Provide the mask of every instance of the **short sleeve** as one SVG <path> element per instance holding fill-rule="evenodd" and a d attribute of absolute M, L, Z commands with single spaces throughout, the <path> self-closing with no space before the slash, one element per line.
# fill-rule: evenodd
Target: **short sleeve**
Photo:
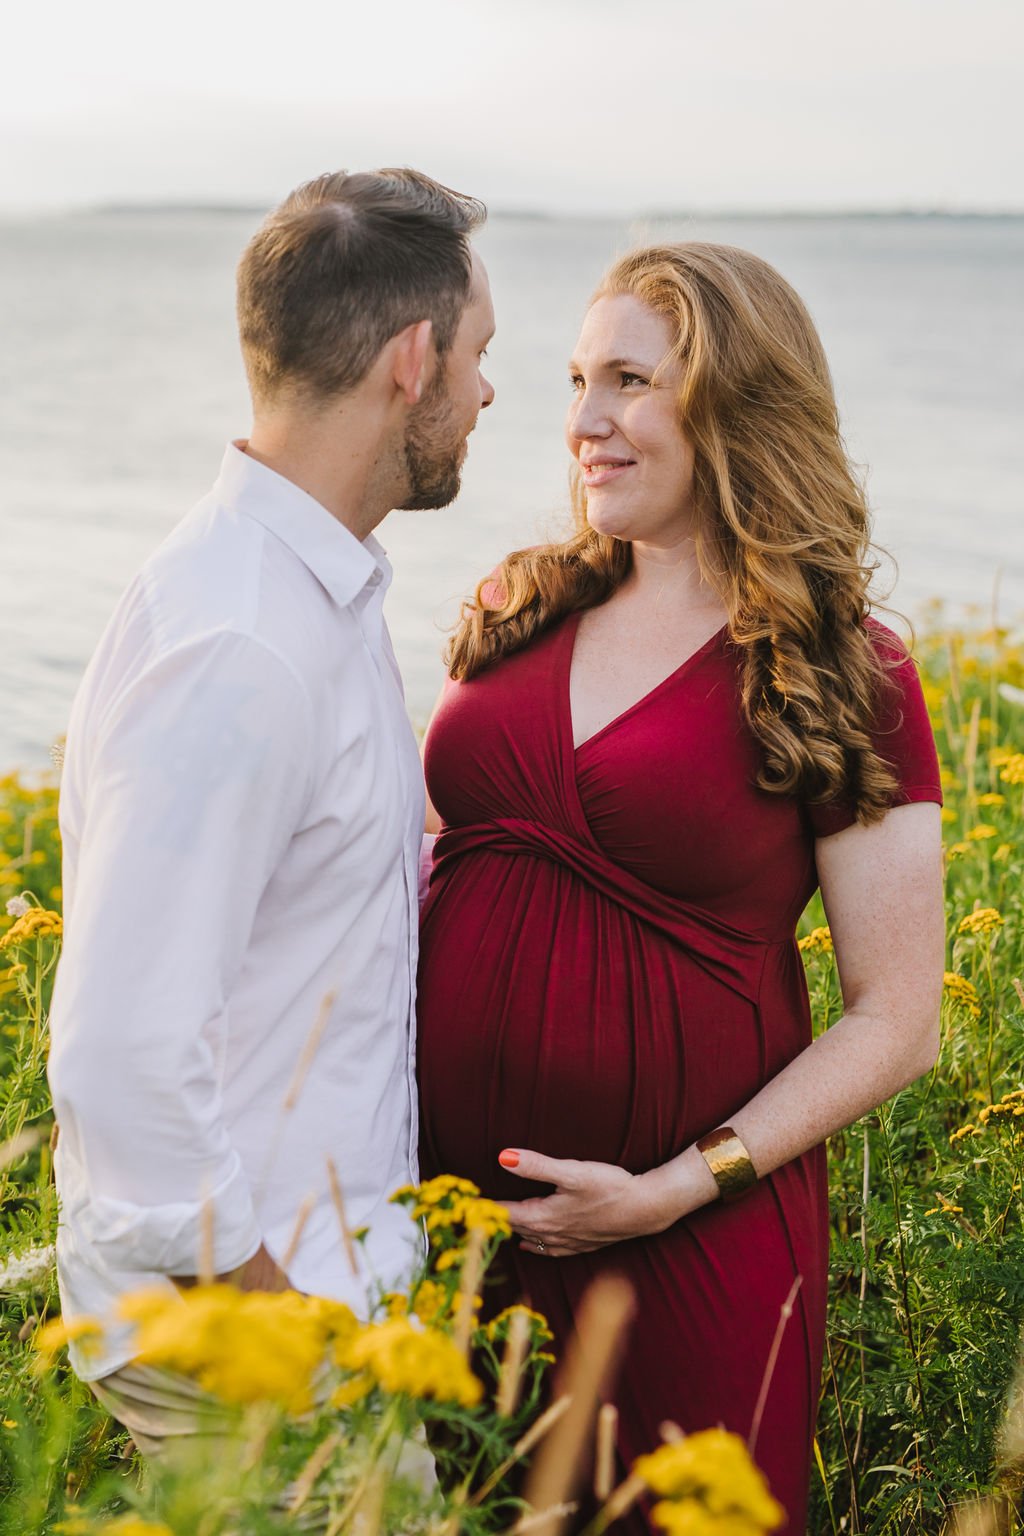
<path fill-rule="evenodd" d="M 892 806 L 921 802 L 942 803 L 939 765 L 934 737 L 917 668 L 894 633 L 876 621 L 868 619 L 868 628 L 876 649 L 886 668 L 887 684 L 883 690 L 872 735 L 875 751 L 891 769 L 898 785 L 889 799 Z M 852 825 L 856 818 L 852 801 L 842 798 L 805 807 L 815 838 L 828 837 Z"/>

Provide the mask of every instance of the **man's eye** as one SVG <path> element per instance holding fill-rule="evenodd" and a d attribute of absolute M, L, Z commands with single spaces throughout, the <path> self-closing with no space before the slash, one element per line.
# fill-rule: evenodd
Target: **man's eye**
<path fill-rule="evenodd" d="M 577 391 L 583 387 L 584 381 L 581 375 L 577 374 L 569 374 L 569 382 L 572 389 Z"/>

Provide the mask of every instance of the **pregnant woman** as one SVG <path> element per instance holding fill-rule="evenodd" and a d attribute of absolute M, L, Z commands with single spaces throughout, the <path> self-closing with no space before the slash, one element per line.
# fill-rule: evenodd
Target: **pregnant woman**
<path fill-rule="evenodd" d="M 448 655 L 450 679 L 425 744 L 427 787 L 441 820 L 422 932 L 419 1051 L 424 1172 L 464 1175 L 510 1206 L 518 1239 L 493 1306 L 524 1296 L 547 1316 L 562 1346 L 589 1281 L 609 1269 L 629 1277 L 638 1309 L 616 1389 L 622 1463 L 655 1446 L 665 1419 L 689 1431 L 717 1424 L 748 1436 L 782 1307 L 800 1279 L 760 1423 L 755 1455 L 788 1515 L 788 1536 L 803 1534 L 826 1310 L 828 1219 L 824 1140 L 931 1067 L 936 1055 L 943 952 L 938 763 L 915 669 L 898 638 L 869 616 L 868 511 L 843 450 L 829 373 L 812 321 L 794 291 L 762 260 L 734 248 L 688 243 L 640 250 L 615 264 L 589 307 L 572 364 L 567 440 L 576 464 L 576 532 L 566 542 L 511 554 L 466 608 Z M 794 925 L 819 885 L 834 943 L 846 1013 L 814 1042 Z"/>

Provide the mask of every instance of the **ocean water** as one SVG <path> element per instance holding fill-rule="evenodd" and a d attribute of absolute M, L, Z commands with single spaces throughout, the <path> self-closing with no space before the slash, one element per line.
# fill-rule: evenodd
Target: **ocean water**
<path fill-rule="evenodd" d="M 441 680 L 440 650 L 461 598 L 510 548 L 558 533 L 565 526 L 568 461 L 561 430 L 569 395 L 565 366 L 588 294 L 610 259 L 640 239 L 702 238 L 746 246 L 773 262 L 802 293 L 818 323 L 833 368 L 850 452 L 866 474 L 877 538 L 899 565 L 891 602 L 913 618 L 929 598 L 942 598 L 958 618 L 968 608 L 1020 623 L 1024 610 L 1024 219 L 888 218 L 703 218 L 630 225 L 611 221 L 493 218 L 479 241 L 491 274 L 499 327 L 488 362 L 498 398 L 473 435 L 462 496 L 440 513 L 393 513 L 378 532 L 397 568 L 387 610 L 415 723 L 424 723 Z M 63 731 L 74 689 L 110 612 L 134 569 L 213 480 L 226 440 L 248 430 L 248 405 L 233 331 L 234 263 L 259 217 L 238 211 L 68 215 L 0 222 L 0 768 L 45 766 L 50 745 Z"/>

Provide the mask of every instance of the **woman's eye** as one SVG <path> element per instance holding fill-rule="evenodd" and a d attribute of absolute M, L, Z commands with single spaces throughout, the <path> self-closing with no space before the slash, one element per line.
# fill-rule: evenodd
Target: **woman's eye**
<path fill-rule="evenodd" d="M 645 385 L 649 382 L 640 376 L 633 373 L 625 372 L 620 372 L 620 380 L 623 386 L 627 386 L 635 384 Z"/>

